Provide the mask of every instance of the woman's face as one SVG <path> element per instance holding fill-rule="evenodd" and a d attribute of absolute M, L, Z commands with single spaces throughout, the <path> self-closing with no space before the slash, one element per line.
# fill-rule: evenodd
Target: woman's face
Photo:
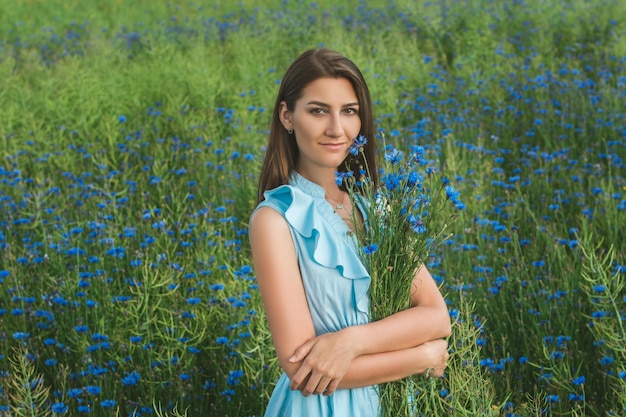
<path fill-rule="evenodd" d="M 293 130 L 299 151 L 299 157 L 295 168 L 302 174 L 308 173 L 312 174 L 321 169 L 335 171 L 345 159 L 353 140 L 360 133 L 361 123 L 358 99 L 351 83 L 346 78 L 321 78 L 312 82 L 304 88 L 302 96 L 295 104 L 293 112 L 288 111 L 285 101 L 281 103 L 280 116 L 284 127 L 288 130 Z"/>

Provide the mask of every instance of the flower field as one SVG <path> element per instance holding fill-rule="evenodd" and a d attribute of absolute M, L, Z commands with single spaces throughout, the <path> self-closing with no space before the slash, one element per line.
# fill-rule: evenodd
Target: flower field
<path fill-rule="evenodd" d="M 252 267 L 247 234 L 247 219 L 255 204 L 257 180 L 274 99 L 282 72 L 300 52 L 317 45 L 335 49 L 351 58 L 363 71 L 371 90 L 381 137 L 399 149 L 422 146 L 429 165 L 448 178 L 466 206 L 446 228 L 447 238 L 432 251 L 427 265 L 446 296 L 453 325 L 450 366 L 443 380 L 429 380 L 412 395 L 425 416 L 621 416 L 626 414 L 626 7 L 618 0 L 533 0 L 333 1 L 245 0 L 240 2 L 79 0 L 19 0 L 0 3 L 0 416 L 261 416 L 279 372 Z"/>

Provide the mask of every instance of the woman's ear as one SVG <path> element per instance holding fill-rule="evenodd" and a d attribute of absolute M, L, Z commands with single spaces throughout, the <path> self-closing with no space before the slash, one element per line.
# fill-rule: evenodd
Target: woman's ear
<path fill-rule="evenodd" d="M 285 129 L 289 131 L 293 129 L 292 116 L 290 111 L 289 110 L 285 101 L 282 101 L 279 105 L 279 116 L 281 123 Z"/>

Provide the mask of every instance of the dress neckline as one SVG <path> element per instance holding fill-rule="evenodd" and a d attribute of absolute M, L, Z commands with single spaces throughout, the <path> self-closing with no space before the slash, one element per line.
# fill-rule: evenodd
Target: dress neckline
<path fill-rule="evenodd" d="M 325 198 L 326 193 L 323 187 L 316 183 L 306 178 L 294 170 L 291 175 L 289 183 L 311 197 L 316 201 L 316 206 L 325 216 L 326 220 L 330 222 L 338 230 L 354 237 L 354 233 L 332 206 Z M 356 198 L 353 204 L 356 203 L 355 208 L 360 214 L 364 222 L 367 229 L 367 213 L 363 206 L 363 202 L 360 198 Z"/>
<path fill-rule="evenodd" d="M 290 184 L 295 186 L 310 196 L 316 198 L 320 198 L 325 200 L 325 191 L 323 187 L 316 183 L 306 178 L 294 170 L 291 175 Z"/>

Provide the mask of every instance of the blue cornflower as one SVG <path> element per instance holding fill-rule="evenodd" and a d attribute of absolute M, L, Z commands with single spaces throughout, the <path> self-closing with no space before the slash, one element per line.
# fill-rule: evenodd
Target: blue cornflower
<path fill-rule="evenodd" d="M 110 338 L 106 335 L 99 333 L 93 333 L 91 337 L 92 340 L 97 342 L 100 341 L 108 341 L 109 339 Z"/>
<path fill-rule="evenodd" d="M 594 292 L 601 293 L 605 292 L 606 288 L 604 285 L 596 284 L 595 284 L 593 288 Z"/>
<path fill-rule="evenodd" d="M 454 203 L 456 209 L 459 210 L 465 210 L 466 206 L 463 202 L 459 200 Z"/>
<path fill-rule="evenodd" d="M 241 370 L 237 370 L 235 371 L 230 371 L 227 380 L 228 385 L 233 386 L 238 385 L 240 381 L 240 379 L 243 375 L 243 371 Z"/>
<path fill-rule="evenodd" d="M 603 356 L 599 361 L 600 364 L 606 366 L 612 364 L 614 361 L 614 357 L 612 356 Z"/>
<path fill-rule="evenodd" d="M 573 378 L 573 381 L 572 381 L 574 385 L 581 385 L 585 383 L 585 376 L 581 376 Z"/>
<path fill-rule="evenodd" d="M 453 187 L 455 186 L 450 185 L 446 185 L 445 188 L 446 195 L 447 199 L 454 201 L 457 200 L 460 195 L 460 192 Z"/>
<path fill-rule="evenodd" d="M 560 347 L 566 347 L 567 342 L 571 340 L 571 336 L 565 336 L 559 335 L 561 336 L 557 336 L 557 345 Z"/>
<path fill-rule="evenodd" d="M 421 175 L 418 172 L 414 171 L 410 171 L 407 177 L 407 183 L 410 187 L 419 186 L 422 179 Z"/>
<path fill-rule="evenodd" d="M 402 179 L 398 174 L 393 174 L 392 173 L 385 175 L 385 176 L 382 180 L 384 184 L 384 186 L 388 191 L 392 191 L 398 187 L 399 186 Z"/>
<path fill-rule="evenodd" d="M 593 311 L 591 315 L 592 317 L 597 319 L 606 317 L 606 312 L 604 311 Z"/>
<path fill-rule="evenodd" d="M 83 392 L 82 388 L 70 388 L 67 393 L 70 398 L 75 398 L 79 397 L 82 393 Z"/>
<path fill-rule="evenodd" d="M 415 162 L 420 165 L 425 165 L 427 164 L 427 160 L 425 158 L 425 148 L 422 146 L 417 145 L 411 148 L 411 159 Z"/>
<path fill-rule="evenodd" d="M 208 380 L 207 381 L 206 380 L 202 386 L 202 388 L 206 390 L 215 388 L 217 385 L 214 381 Z"/>
<path fill-rule="evenodd" d="M 132 385 L 136 385 L 140 380 L 140 374 L 136 371 L 132 371 L 131 373 L 127 374 L 128 375 L 122 378 L 122 383 L 127 386 Z"/>
<path fill-rule="evenodd" d="M 51 411 L 56 414 L 63 414 L 67 412 L 69 407 L 62 402 L 58 402 L 60 403 L 56 403 L 51 406 Z"/>
<path fill-rule="evenodd" d="M 551 395 L 546 396 L 546 399 L 550 404 L 559 402 L 559 396 L 553 394 Z"/>
<path fill-rule="evenodd" d="M 106 399 L 108 400 L 103 400 L 100 405 L 104 408 L 112 408 L 116 406 L 116 401 L 112 399 Z"/>
<path fill-rule="evenodd" d="M 360 134 L 360 135 L 355 138 L 352 144 L 349 149 L 349 153 L 353 156 L 357 156 L 359 152 L 360 148 L 362 148 L 366 143 L 367 145 L 367 140 L 365 136 Z"/>
<path fill-rule="evenodd" d="M 403 155 L 402 151 L 399 150 L 395 148 L 391 148 L 391 150 L 385 154 L 385 160 L 389 162 L 393 165 L 397 165 L 398 164 L 402 161 Z"/>
<path fill-rule="evenodd" d="M 23 340 L 28 338 L 29 336 L 30 338 L 30 333 L 20 332 L 15 332 L 12 334 L 13 338 L 14 338 L 18 340 Z"/>
<path fill-rule="evenodd" d="M 538 380 L 544 380 L 548 382 L 553 379 L 553 374 L 548 372 L 543 372 L 540 376 L 539 374 Z"/>
<path fill-rule="evenodd" d="M 341 186 L 344 182 L 347 179 L 353 176 L 353 171 L 348 171 L 346 172 L 335 172 L 335 180 L 337 185 Z"/>
<path fill-rule="evenodd" d="M 407 218 L 407 219 L 413 231 L 419 234 L 425 233 L 427 230 L 423 223 L 422 219 L 412 214 Z"/>
<path fill-rule="evenodd" d="M 232 396 L 236 395 L 235 394 L 235 391 L 232 389 L 228 389 L 221 391 L 220 395 L 227 397 L 228 401 L 230 401 Z"/>
<path fill-rule="evenodd" d="M 559 351 L 555 351 L 550 354 L 551 359 L 555 360 L 562 359 L 563 359 L 563 352 Z"/>
<path fill-rule="evenodd" d="M 96 395 L 100 394 L 101 390 L 102 389 L 98 386 L 90 386 L 92 385 L 88 386 L 85 389 L 89 394 Z"/>
<path fill-rule="evenodd" d="M 363 251 L 366 255 L 370 255 L 374 253 L 378 250 L 378 244 L 374 243 L 363 247 L 362 249 Z"/>

